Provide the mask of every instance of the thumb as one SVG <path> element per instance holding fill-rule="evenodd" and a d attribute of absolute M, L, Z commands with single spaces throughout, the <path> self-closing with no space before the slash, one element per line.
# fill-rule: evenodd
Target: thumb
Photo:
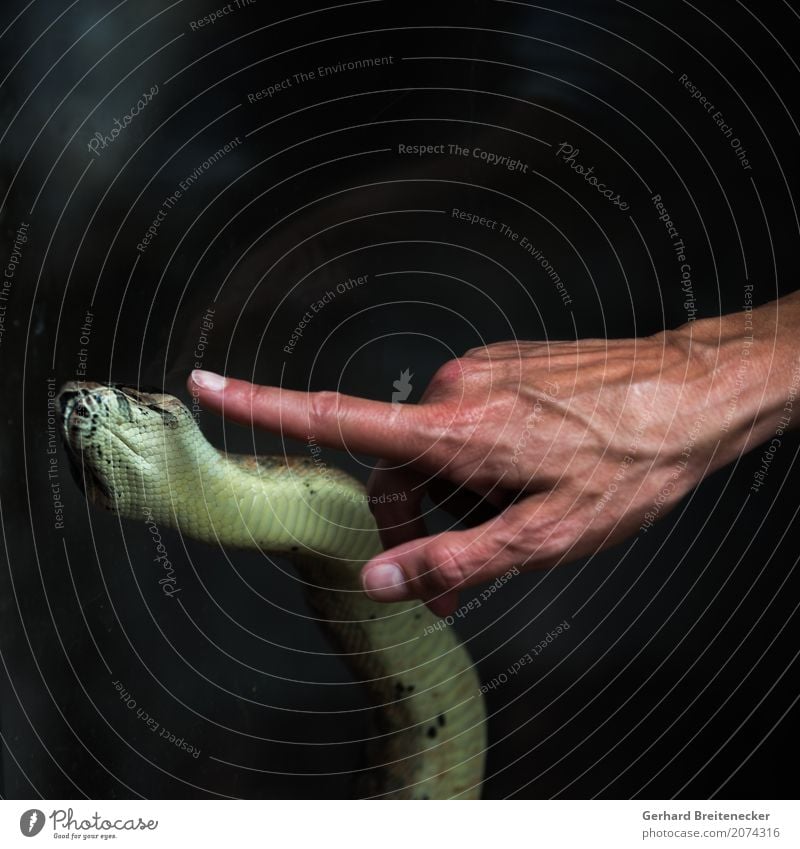
<path fill-rule="evenodd" d="M 545 566 L 554 564 L 574 541 L 568 529 L 576 524 L 569 517 L 567 504 L 550 494 L 531 496 L 513 504 L 496 517 L 469 530 L 451 531 L 407 542 L 381 553 L 368 562 L 362 569 L 362 584 L 367 595 L 376 601 L 395 602 L 418 598 L 425 599 L 438 613 L 442 607 L 451 607 L 459 590 L 494 578 L 515 566 Z"/>

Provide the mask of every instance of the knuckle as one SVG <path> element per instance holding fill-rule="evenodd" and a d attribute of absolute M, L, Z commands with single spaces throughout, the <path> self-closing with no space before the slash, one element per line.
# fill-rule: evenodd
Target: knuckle
<path fill-rule="evenodd" d="M 464 558 L 462 548 L 445 537 L 436 538 L 429 546 L 427 553 L 427 564 L 428 572 L 420 577 L 428 587 L 438 593 L 458 588 L 463 585 L 469 574 Z"/>
<path fill-rule="evenodd" d="M 454 359 L 446 362 L 437 369 L 430 383 L 439 388 L 445 388 L 461 382 L 464 377 L 464 362 L 460 359 Z"/>
<path fill-rule="evenodd" d="M 338 410 L 340 397 L 339 393 L 331 391 L 321 391 L 311 394 L 309 406 L 309 416 L 312 427 L 320 427 L 336 419 Z"/>

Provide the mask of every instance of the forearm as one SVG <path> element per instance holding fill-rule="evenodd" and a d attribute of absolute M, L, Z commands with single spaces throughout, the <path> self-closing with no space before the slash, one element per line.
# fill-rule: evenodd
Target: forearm
<path fill-rule="evenodd" d="M 719 466 L 777 435 L 800 426 L 800 291 L 757 308 L 710 319 L 697 320 L 674 331 L 686 340 L 692 356 L 701 357 L 713 376 L 709 393 L 709 422 L 720 442 Z"/>

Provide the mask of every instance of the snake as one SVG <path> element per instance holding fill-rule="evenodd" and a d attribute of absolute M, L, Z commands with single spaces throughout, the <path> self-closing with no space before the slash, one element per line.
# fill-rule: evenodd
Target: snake
<path fill-rule="evenodd" d="M 288 558 L 303 585 L 306 601 L 336 653 L 340 653 L 353 678 L 366 689 L 370 708 L 364 722 L 365 766 L 357 771 L 354 794 L 359 798 L 433 799 L 472 799 L 480 797 L 487 749 L 485 707 L 475 666 L 456 632 L 420 602 L 378 603 L 367 597 L 360 584 L 360 567 L 383 549 L 364 484 L 343 471 L 311 457 L 284 455 L 237 455 L 217 449 L 204 436 L 193 413 L 179 398 L 150 388 L 72 380 L 63 386 L 58 397 L 61 434 L 75 480 L 91 504 L 133 521 L 151 521 L 202 542 L 231 549 L 251 549 Z"/>

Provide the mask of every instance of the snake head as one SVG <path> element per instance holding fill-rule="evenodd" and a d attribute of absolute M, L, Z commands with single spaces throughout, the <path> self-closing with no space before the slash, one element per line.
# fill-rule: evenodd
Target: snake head
<path fill-rule="evenodd" d="M 168 447 L 175 442 L 166 438 L 165 433 L 179 428 L 191 415 L 178 399 L 155 390 L 149 391 L 126 385 L 76 381 L 64 384 L 58 398 L 62 441 L 68 454 L 72 475 L 91 503 L 113 512 L 132 517 L 140 515 L 148 490 L 159 477 L 159 463 L 166 463 Z"/>

